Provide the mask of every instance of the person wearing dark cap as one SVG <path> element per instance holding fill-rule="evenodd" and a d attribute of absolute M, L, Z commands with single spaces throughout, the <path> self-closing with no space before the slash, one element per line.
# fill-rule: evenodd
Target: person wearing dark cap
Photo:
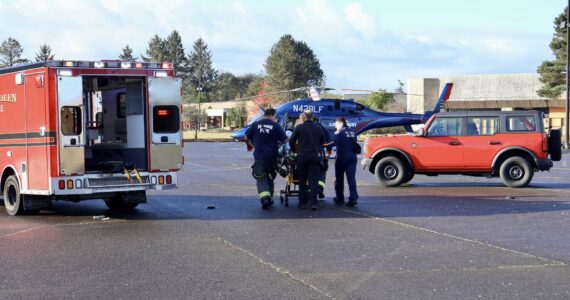
<path fill-rule="evenodd" d="M 349 200 L 346 204 L 348 207 L 356 206 L 358 198 L 357 187 L 355 175 L 356 174 L 357 156 L 361 149 L 357 142 L 355 134 L 349 130 L 345 118 L 341 117 L 338 117 L 335 123 L 336 131 L 332 142 L 326 145 L 329 147 L 336 146 L 337 152 L 337 158 L 335 164 L 335 190 L 336 196 L 334 199 L 334 203 L 341 205 L 345 203 L 344 194 L 344 176 L 346 175 L 350 193 Z"/>
<path fill-rule="evenodd" d="M 254 152 L 253 154 L 255 162 L 252 166 L 252 174 L 255 179 L 260 200 L 263 209 L 267 209 L 273 204 L 274 184 L 274 179 L 276 178 L 277 170 L 278 149 L 280 144 L 286 143 L 287 136 L 282 127 L 276 122 L 275 117 L 276 112 L 274 108 L 269 108 L 264 111 L 264 116 L 261 120 L 254 122 L 246 132 L 246 143 L 248 143 L 248 147 L 254 146 Z"/>
<path fill-rule="evenodd" d="M 309 203 L 312 210 L 316 210 L 318 206 L 317 193 L 319 189 L 318 180 L 321 169 L 322 147 L 325 142 L 325 138 L 322 128 L 313 122 L 313 113 L 310 109 L 304 112 L 306 120 L 303 123 L 296 127 L 290 139 L 289 143 L 292 151 L 298 154 L 297 158 L 299 183 L 299 208 L 306 208 Z"/>

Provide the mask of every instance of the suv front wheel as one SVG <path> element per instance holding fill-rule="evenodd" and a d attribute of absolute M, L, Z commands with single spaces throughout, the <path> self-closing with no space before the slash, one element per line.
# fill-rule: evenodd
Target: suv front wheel
<path fill-rule="evenodd" d="M 404 183 L 408 177 L 408 169 L 407 165 L 398 158 L 393 156 L 388 156 L 383 158 L 376 164 L 375 171 L 375 175 L 382 185 L 388 187 L 395 187 L 400 185 Z"/>
<path fill-rule="evenodd" d="M 507 159 L 501 164 L 499 173 L 502 180 L 505 185 L 509 187 L 515 188 L 519 188 L 528 186 L 532 179 L 534 174 L 534 170 L 530 162 L 526 159 L 522 157 L 515 156 Z"/>

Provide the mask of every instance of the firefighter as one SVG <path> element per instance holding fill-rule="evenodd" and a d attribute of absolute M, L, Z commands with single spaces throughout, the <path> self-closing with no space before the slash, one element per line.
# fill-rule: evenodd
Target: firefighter
<path fill-rule="evenodd" d="M 311 210 L 316 210 L 318 206 L 317 196 L 319 175 L 321 170 L 322 149 L 325 139 L 323 131 L 318 125 L 313 122 L 313 113 L 310 109 L 304 112 L 306 121 L 296 127 L 290 139 L 289 143 L 292 151 L 297 153 L 297 157 L 299 184 L 299 208 L 304 209 L 310 203 Z"/>
<path fill-rule="evenodd" d="M 336 146 L 337 152 L 337 158 L 335 164 L 335 190 L 336 196 L 334 199 L 335 204 L 343 205 L 345 201 L 344 198 L 344 176 L 346 175 L 350 193 L 349 200 L 346 204 L 349 207 L 356 206 L 358 198 L 357 188 L 355 175 L 356 175 L 357 154 L 360 150 L 357 144 L 356 137 L 354 133 L 350 131 L 346 123 L 346 119 L 342 117 L 338 117 L 335 123 L 336 131 L 333 141 L 326 145 L 330 147 Z"/>
<path fill-rule="evenodd" d="M 273 204 L 274 182 L 277 172 L 277 161 L 279 144 L 287 142 L 287 136 L 282 127 L 276 121 L 275 115 L 276 111 L 272 108 L 267 108 L 264 113 L 264 118 L 252 124 L 246 133 L 246 142 L 250 148 L 253 144 L 254 152 L 253 154 L 255 162 L 252 166 L 252 174 L 256 181 L 257 188 L 261 204 L 263 209 L 267 209 Z"/>

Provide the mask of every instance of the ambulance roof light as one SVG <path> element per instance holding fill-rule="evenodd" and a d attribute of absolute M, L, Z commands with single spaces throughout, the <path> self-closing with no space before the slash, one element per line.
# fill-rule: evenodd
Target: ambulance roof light
<path fill-rule="evenodd" d="M 162 65 L 162 69 L 172 69 L 173 65 L 172 63 L 168 62 L 163 62 Z"/>
<path fill-rule="evenodd" d="M 104 68 L 105 66 L 105 62 L 99 61 L 95 62 L 94 63 L 94 67 L 97 68 Z"/>
<path fill-rule="evenodd" d="M 168 73 L 165 71 L 155 71 L 154 74 L 155 77 L 160 78 L 168 77 Z"/>
<path fill-rule="evenodd" d="M 121 68 L 126 69 L 127 69 L 132 67 L 132 63 L 130 62 L 121 62 Z"/>
<path fill-rule="evenodd" d="M 73 76 L 73 74 L 72 70 L 68 69 L 62 69 L 58 70 L 58 75 L 61 76 Z"/>

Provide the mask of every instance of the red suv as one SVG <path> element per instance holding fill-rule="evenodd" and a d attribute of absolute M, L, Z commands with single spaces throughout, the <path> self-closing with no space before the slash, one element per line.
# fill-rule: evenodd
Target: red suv
<path fill-rule="evenodd" d="M 397 186 L 410 181 L 416 173 L 434 176 L 441 174 L 459 174 L 475 176 L 500 177 L 507 187 L 525 187 L 530 183 L 536 170 L 545 171 L 552 167 L 552 161 L 559 161 L 562 156 L 560 130 L 552 130 L 549 135 L 544 132 L 543 113 L 538 111 L 514 111 L 510 112 L 474 111 L 450 112 L 434 114 L 418 134 L 368 138 L 364 147 L 363 167 L 375 175 L 383 186 Z"/>

